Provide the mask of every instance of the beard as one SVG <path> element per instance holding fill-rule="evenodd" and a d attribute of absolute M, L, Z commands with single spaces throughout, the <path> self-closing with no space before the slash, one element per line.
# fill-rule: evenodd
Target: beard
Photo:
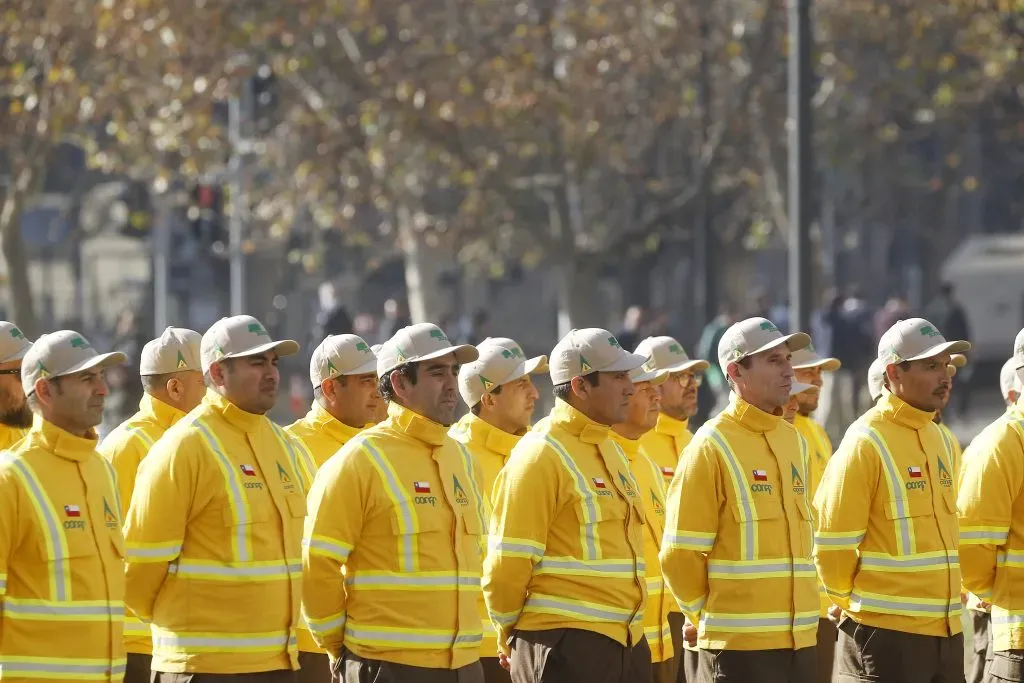
<path fill-rule="evenodd" d="M 18 408 L 7 408 L 0 412 L 0 424 L 16 428 L 28 428 L 32 426 L 33 418 L 33 414 L 27 404 L 23 404 Z"/>

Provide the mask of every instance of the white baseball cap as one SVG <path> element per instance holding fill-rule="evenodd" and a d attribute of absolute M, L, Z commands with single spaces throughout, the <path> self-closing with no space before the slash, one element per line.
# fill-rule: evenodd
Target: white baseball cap
<path fill-rule="evenodd" d="M 627 372 L 641 367 L 647 361 L 646 357 L 623 350 L 617 339 L 609 331 L 598 328 L 587 328 L 578 330 L 573 329 L 557 343 L 551 354 L 550 367 L 550 376 L 553 384 L 558 385 L 570 382 L 574 377 L 583 376 L 596 372 Z"/>
<path fill-rule="evenodd" d="M 752 317 L 733 324 L 724 333 L 719 343 L 718 350 L 719 363 L 723 373 L 727 373 L 729 363 L 737 362 L 746 357 L 776 348 L 784 344 L 793 352 L 805 348 L 811 344 L 810 338 L 806 333 L 800 332 L 784 335 L 779 331 L 775 324 L 763 317 Z"/>
<path fill-rule="evenodd" d="M 83 336 L 72 330 L 60 330 L 40 337 L 23 357 L 21 369 L 23 391 L 26 395 L 33 394 L 37 380 L 61 377 L 96 368 L 105 368 L 121 364 L 127 361 L 127 357 L 124 353 L 118 352 L 99 354 Z"/>
<path fill-rule="evenodd" d="M 702 372 L 708 369 L 709 365 L 708 361 L 697 359 L 692 361 L 686 353 L 682 345 L 675 338 L 668 336 L 656 336 L 644 338 L 633 352 L 649 359 L 660 372 L 671 373 L 692 370 L 698 372 Z"/>
<path fill-rule="evenodd" d="M 1001 394 L 1004 400 L 1008 400 L 1009 391 L 1016 391 L 1020 393 L 1021 388 L 1019 379 L 1017 375 L 1017 360 L 1012 357 L 1005 362 L 1001 368 L 999 378 Z"/>
<path fill-rule="evenodd" d="M 12 323 L 7 321 L 0 321 L 0 363 L 4 363 L 16 361 L 23 359 L 32 345 L 18 327 Z"/>
<path fill-rule="evenodd" d="M 139 372 L 141 376 L 160 375 L 184 371 L 201 371 L 200 350 L 202 337 L 198 332 L 184 328 L 167 327 L 159 337 L 150 341 L 143 347 L 140 358 L 140 368 Z"/>
<path fill-rule="evenodd" d="M 310 362 L 310 379 L 313 387 L 319 387 L 324 381 L 338 377 L 376 373 L 377 359 L 371 348 L 362 337 L 352 334 L 328 335 L 313 351 Z"/>
<path fill-rule="evenodd" d="M 382 377 L 401 365 L 408 363 L 415 363 L 442 357 L 454 353 L 456 362 L 462 365 L 476 360 L 479 356 L 477 349 L 471 345 L 452 345 L 447 336 L 438 326 L 430 323 L 418 323 L 399 329 L 392 338 L 382 344 L 377 354 L 377 375 Z"/>
<path fill-rule="evenodd" d="M 936 327 L 923 318 L 913 318 L 899 321 L 883 334 L 879 342 L 877 356 L 884 366 L 929 358 L 944 353 L 960 353 L 970 350 L 971 344 L 966 341 L 947 341 Z"/>
<path fill-rule="evenodd" d="M 254 317 L 247 315 L 240 315 L 219 319 L 201 338 L 201 362 L 202 370 L 205 374 L 214 363 L 226 359 L 252 356 L 274 351 L 280 356 L 286 356 L 298 353 L 300 344 L 293 340 L 273 340 L 260 322 Z"/>
<path fill-rule="evenodd" d="M 873 401 L 877 401 L 884 393 L 885 385 L 884 383 L 885 365 L 877 358 L 870 364 L 867 375 L 869 395 Z"/>
<path fill-rule="evenodd" d="M 477 346 L 478 359 L 461 366 L 459 374 L 459 391 L 467 406 L 471 407 L 479 403 L 483 395 L 490 392 L 495 388 L 518 380 L 525 376 L 544 372 L 548 370 L 548 358 L 543 355 L 527 359 L 521 348 L 514 340 L 507 338 L 487 338 Z"/>
<path fill-rule="evenodd" d="M 819 355 L 810 343 L 807 347 L 793 351 L 791 366 L 795 369 L 802 369 L 819 368 L 825 372 L 833 372 L 841 369 L 841 363 L 837 358 L 831 357 L 826 358 Z"/>
<path fill-rule="evenodd" d="M 645 382 L 649 382 L 655 386 L 662 384 L 668 379 L 670 373 L 666 371 L 656 368 L 652 360 L 648 359 L 642 367 L 630 371 L 630 378 L 633 384 L 637 384 Z"/>

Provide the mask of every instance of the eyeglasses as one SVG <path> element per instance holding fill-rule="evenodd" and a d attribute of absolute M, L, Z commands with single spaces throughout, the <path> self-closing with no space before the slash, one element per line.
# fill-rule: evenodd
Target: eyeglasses
<path fill-rule="evenodd" d="M 21 368 L 11 368 L 13 369 L 0 370 L 0 375 L 12 375 L 20 377 L 21 375 Z"/>
<path fill-rule="evenodd" d="M 670 376 L 684 386 L 690 386 L 701 387 L 703 380 L 703 376 L 685 372 L 681 372 Z"/>

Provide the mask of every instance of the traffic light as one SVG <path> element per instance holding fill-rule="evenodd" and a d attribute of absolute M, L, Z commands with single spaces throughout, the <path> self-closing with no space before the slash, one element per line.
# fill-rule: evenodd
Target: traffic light
<path fill-rule="evenodd" d="M 120 225 L 119 231 L 122 236 L 143 239 L 148 238 L 151 230 L 153 214 L 148 187 L 143 181 L 130 181 L 121 196 L 124 208 L 123 221 Z"/>
<path fill-rule="evenodd" d="M 271 67 L 265 64 L 259 67 L 251 79 L 250 86 L 252 94 L 252 117 L 254 132 L 257 137 L 266 134 L 274 127 L 276 108 L 277 110 L 279 85 Z"/>
<path fill-rule="evenodd" d="M 187 214 L 193 237 L 202 245 L 209 246 L 219 241 L 226 242 L 223 208 L 223 189 L 218 185 L 207 183 L 198 183 L 194 186 L 191 198 L 191 203 Z"/>

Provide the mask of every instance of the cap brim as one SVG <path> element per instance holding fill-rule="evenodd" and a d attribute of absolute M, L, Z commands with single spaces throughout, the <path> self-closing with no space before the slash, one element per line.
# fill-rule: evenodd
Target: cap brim
<path fill-rule="evenodd" d="M 816 385 L 797 382 L 793 382 L 791 388 L 789 396 L 792 397 L 816 388 Z"/>
<path fill-rule="evenodd" d="M 103 369 L 126 363 L 128 358 L 123 352 L 112 352 L 111 353 L 101 354 L 85 360 L 60 373 L 54 373 L 52 377 L 62 377 L 93 369 Z"/>
<path fill-rule="evenodd" d="M 30 342 L 26 347 L 16 352 L 10 356 L 2 359 L 0 359 L 0 363 L 5 363 L 23 360 L 33 345 Z"/>
<path fill-rule="evenodd" d="M 531 374 L 529 375 L 544 373 L 548 372 L 549 368 L 548 359 L 547 355 L 542 355 L 527 360 L 524 364 L 525 374 Z"/>
<path fill-rule="evenodd" d="M 797 332 L 789 335 L 785 335 L 766 344 L 759 348 L 749 351 L 745 356 L 750 356 L 777 348 L 782 345 L 785 344 L 791 352 L 803 349 L 811 345 L 811 339 L 808 334 L 801 332 Z"/>
<path fill-rule="evenodd" d="M 376 375 L 377 369 L 377 361 L 375 357 L 373 359 L 350 371 L 339 373 L 339 376 L 352 376 L 370 374 Z"/>
<path fill-rule="evenodd" d="M 904 359 L 906 361 L 914 361 L 926 359 L 945 353 L 962 353 L 971 350 L 971 344 L 966 341 L 948 341 L 932 347 L 913 357 Z"/>
<path fill-rule="evenodd" d="M 648 382 L 655 386 L 662 384 L 668 378 L 668 374 L 666 371 L 658 370 L 651 370 L 653 371 L 639 372 L 633 371 L 630 378 L 633 384 Z"/>
<path fill-rule="evenodd" d="M 804 369 L 819 368 L 826 372 L 835 372 L 841 368 L 841 362 L 836 358 L 825 358 L 818 357 L 814 361 L 799 365 L 793 365 L 793 369 Z"/>
<path fill-rule="evenodd" d="M 460 366 L 474 361 L 479 358 L 479 351 L 473 345 L 456 345 L 417 357 L 408 361 L 410 363 L 417 363 L 435 359 L 454 354 L 456 361 Z"/>
<path fill-rule="evenodd" d="M 291 340 L 280 340 L 260 345 L 243 351 L 225 355 L 218 360 L 230 358 L 243 358 L 262 354 L 271 351 L 276 352 L 279 357 L 290 356 L 298 353 L 300 349 L 298 342 Z"/>
<path fill-rule="evenodd" d="M 701 359 L 693 359 L 664 368 L 664 372 L 671 373 L 688 371 L 701 372 L 706 371 L 710 366 L 709 362 Z"/>
<path fill-rule="evenodd" d="M 610 365 L 602 368 L 594 368 L 598 372 L 624 372 L 634 370 L 641 367 L 648 361 L 647 357 L 637 354 L 627 352 L 623 352 L 620 358 Z"/>

